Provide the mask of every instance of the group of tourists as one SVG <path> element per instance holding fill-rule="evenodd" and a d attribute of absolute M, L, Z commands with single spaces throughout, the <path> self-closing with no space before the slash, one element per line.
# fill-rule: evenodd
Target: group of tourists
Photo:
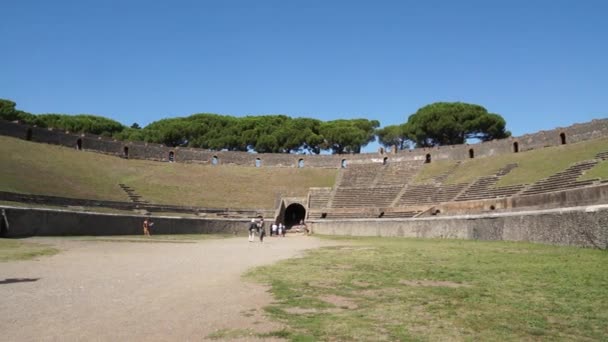
<path fill-rule="evenodd" d="M 266 232 L 264 224 L 264 221 L 262 217 L 258 217 L 251 220 L 248 230 L 249 232 L 249 242 L 254 242 L 256 234 L 259 236 L 259 240 L 263 243 L 264 237 L 266 236 Z M 285 237 L 286 229 L 282 222 L 277 224 L 276 222 L 271 225 L 270 232 L 270 236 L 278 236 Z"/>

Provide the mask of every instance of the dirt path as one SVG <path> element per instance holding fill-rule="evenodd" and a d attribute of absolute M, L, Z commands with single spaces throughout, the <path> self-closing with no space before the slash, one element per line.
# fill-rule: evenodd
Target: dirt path
<path fill-rule="evenodd" d="M 257 332 L 266 332 L 281 328 L 263 317 L 261 308 L 271 302 L 272 298 L 263 286 L 244 282 L 239 278 L 249 268 L 296 256 L 304 250 L 321 246 L 321 241 L 311 237 L 273 238 L 264 243 L 248 243 L 246 238 L 237 238 L 201 241 L 194 243 L 148 243 L 81 241 L 65 239 L 33 239 L 37 241 L 50 242 L 63 250 L 60 254 L 31 261 L 0 263 L 0 323 L 1 341 L 74 341 L 78 340 L 117 341 L 164 341 L 168 340 L 199 341 L 221 329 L 250 329 Z M 6 279 L 29 279 L 33 281 L 10 282 Z"/>

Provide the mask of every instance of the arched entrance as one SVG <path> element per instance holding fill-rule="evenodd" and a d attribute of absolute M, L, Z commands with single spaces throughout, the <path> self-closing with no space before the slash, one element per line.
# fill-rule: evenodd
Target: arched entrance
<path fill-rule="evenodd" d="M 519 151 L 519 149 L 518 142 L 514 142 L 513 145 L 513 149 L 514 153 L 518 153 Z"/>
<path fill-rule="evenodd" d="M 76 149 L 78 150 L 82 150 L 82 139 L 78 138 L 76 144 Z"/>
<path fill-rule="evenodd" d="M 27 141 L 31 141 L 32 137 L 32 129 L 30 128 L 28 128 L 26 132 L 26 139 Z"/>
<path fill-rule="evenodd" d="M 566 134 L 562 132 L 561 134 L 560 132 L 560 136 L 561 144 L 564 145 L 566 144 Z"/>
<path fill-rule="evenodd" d="M 290 229 L 293 225 L 297 225 L 300 221 L 305 219 L 306 211 L 305 207 L 298 203 L 291 203 L 285 210 L 284 219 L 284 223 L 287 229 Z"/>

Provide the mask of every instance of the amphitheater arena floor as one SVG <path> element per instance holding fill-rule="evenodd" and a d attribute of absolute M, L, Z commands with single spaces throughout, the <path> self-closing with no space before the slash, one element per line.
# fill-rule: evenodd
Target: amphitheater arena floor
<path fill-rule="evenodd" d="M 31 241 L 48 243 L 62 250 L 59 254 L 49 257 L 42 257 L 37 260 L 0 263 L 0 339 L 8 341 L 86 341 L 90 340 L 107 341 L 164 341 L 168 340 L 199 341 L 213 333 L 225 329 L 250 329 L 256 332 L 267 332 L 281 328 L 264 317 L 262 307 L 273 301 L 265 286 L 242 281 L 241 276 L 249 268 L 296 256 L 306 250 L 330 243 L 306 236 L 292 236 L 285 238 L 269 238 L 264 244 L 248 242 L 246 237 L 198 241 L 194 243 L 150 243 L 87 241 L 58 238 L 30 238 Z M 35 281 L 1 282 L 8 279 L 38 279 Z"/>

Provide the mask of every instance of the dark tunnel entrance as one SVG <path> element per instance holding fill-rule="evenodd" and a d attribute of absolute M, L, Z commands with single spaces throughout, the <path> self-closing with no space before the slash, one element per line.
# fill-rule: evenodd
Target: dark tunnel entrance
<path fill-rule="evenodd" d="M 290 229 L 293 225 L 297 225 L 301 221 L 305 220 L 306 213 L 306 209 L 300 204 L 296 203 L 291 203 L 285 210 L 284 223 L 287 229 Z"/>

